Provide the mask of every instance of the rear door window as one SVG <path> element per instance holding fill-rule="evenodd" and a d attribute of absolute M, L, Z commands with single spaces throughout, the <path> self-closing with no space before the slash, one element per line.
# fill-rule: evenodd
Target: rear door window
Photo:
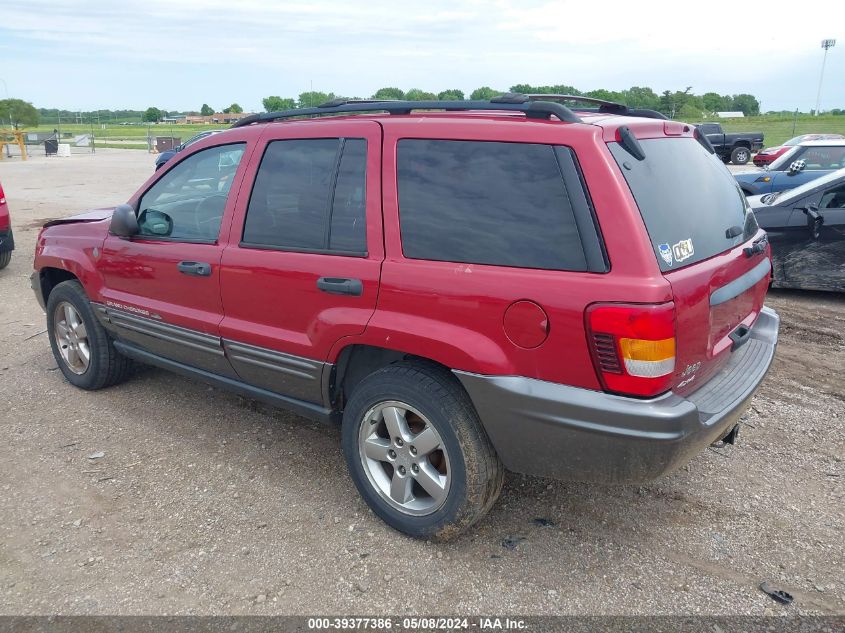
<path fill-rule="evenodd" d="M 756 220 L 739 186 L 718 157 L 706 151 L 694 138 L 662 138 L 639 140 L 646 157 L 643 161 L 636 160 L 616 142 L 608 144 L 633 194 L 645 224 L 661 270 L 665 272 L 699 262 L 726 251 L 750 238 L 757 230 Z"/>
<path fill-rule="evenodd" d="M 273 141 L 269 144 L 260 164 L 248 206 L 241 245 L 282 250 L 361 255 L 366 254 L 365 190 L 367 143 L 365 139 L 324 138 Z"/>
<path fill-rule="evenodd" d="M 585 271 L 588 267 L 573 209 L 554 146 L 540 144 L 409 139 L 403 139 L 398 144 L 397 168 L 400 222 L 403 252 L 406 258 L 542 269 Z"/>

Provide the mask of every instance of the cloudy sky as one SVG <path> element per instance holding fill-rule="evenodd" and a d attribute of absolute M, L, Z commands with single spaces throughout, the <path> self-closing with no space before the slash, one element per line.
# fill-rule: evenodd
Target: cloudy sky
<path fill-rule="evenodd" d="M 823 53 L 819 40 L 837 37 L 839 45 L 828 53 L 821 108 L 845 107 L 845 0 L 786 1 L 719 0 L 691 3 L 658 0 L 585 2 L 530 0 L 428 0 L 424 2 L 325 0 L 293 1 L 275 0 L 0 0 L 0 96 L 23 98 L 38 106 L 76 109 L 161 107 L 172 110 L 197 110 L 204 101 L 219 109 L 235 101 L 248 110 L 260 110 L 262 96 L 294 96 L 309 89 L 366 97 L 382 86 L 414 87 L 435 92 L 452 87 L 468 92 L 484 84 L 501 90 L 517 83 L 573 85 L 581 90 L 649 86 L 658 92 L 693 87 L 693 92 L 752 93 L 760 99 L 764 110 L 814 108 Z"/>

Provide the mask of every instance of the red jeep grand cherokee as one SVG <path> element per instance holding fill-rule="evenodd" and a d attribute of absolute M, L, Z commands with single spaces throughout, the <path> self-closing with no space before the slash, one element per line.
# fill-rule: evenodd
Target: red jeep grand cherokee
<path fill-rule="evenodd" d="M 763 305 L 771 270 L 769 246 L 735 181 L 693 127 L 603 101 L 593 108 L 569 109 L 557 96 L 507 95 L 488 102 L 333 102 L 314 109 L 256 115 L 179 153 L 125 204 L 47 223 L 38 238 L 32 286 L 46 312 L 52 350 L 67 381 L 86 390 L 103 388 L 124 379 L 131 360 L 156 365 L 317 419 L 342 423 L 342 444 L 352 479 L 371 508 L 391 526 L 415 537 L 447 539 L 474 523 L 491 508 L 501 489 L 504 470 L 582 481 L 634 482 L 652 479 L 680 466 L 712 442 L 734 438 L 737 421 L 772 363 L 779 317 Z"/>

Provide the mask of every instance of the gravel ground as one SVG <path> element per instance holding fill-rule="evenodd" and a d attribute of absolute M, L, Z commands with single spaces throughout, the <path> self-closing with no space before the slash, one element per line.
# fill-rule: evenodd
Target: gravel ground
<path fill-rule="evenodd" d="M 49 350 L 43 314 L 28 287 L 36 230 L 46 219 L 124 201 L 152 171 L 153 157 L 138 151 L 99 150 L 96 155 L 0 162 L 0 176 L 11 206 L 18 247 L 8 268 L 0 273 L 0 517 L 0 614 L 475 614 L 845 614 L 845 467 L 845 296 L 777 291 L 768 301 L 782 316 L 782 337 L 774 367 L 747 413 L 737 446 L 703 451 L 686 468 L 651 485 L 618 487 L 564 483 L 510 475 L 499 503 L 477 527 L 453 543 L 437 545 L 411 540 L 389 529 L 368 511 L 345 472 L 337 431 L 155 369 L 142 369 L 125 385 L 92 394 L 75 389 L 64 381 Z M 796 596 L 791 606 L 779 605 L 757 588 L 763 580 Z"/>

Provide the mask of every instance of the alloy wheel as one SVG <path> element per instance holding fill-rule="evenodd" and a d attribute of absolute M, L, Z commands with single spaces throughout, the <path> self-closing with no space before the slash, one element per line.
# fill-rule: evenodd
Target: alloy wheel
<path fill-rule="evenodd" d="M 54 314 L 54 337 L 61 356 L 65 364 L 73 373 L 80 375 L 86 372 L 90 364 L 91 351 L 85 324 L 79 312 L 70 302 L 62 301 L 56 306 Z"/>
<path fill-rule="evenodd" d="M 360 425 L 358 446 L 361 463 L 370 483 L 382 499 L 396 509 L 406 514 L 417 516 L 432 514 L 446 502 L 451 482 L 451 474 L 448 455 L 441 436 L 427 418 L 410 405 L 396 401 L 387 401 L 372 407 L 365 415 Z"/>

